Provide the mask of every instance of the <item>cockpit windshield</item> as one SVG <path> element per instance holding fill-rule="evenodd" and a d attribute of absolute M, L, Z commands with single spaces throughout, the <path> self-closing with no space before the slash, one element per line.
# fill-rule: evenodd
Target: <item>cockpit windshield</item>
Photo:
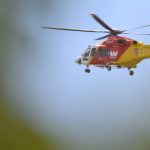
<path fill-rule="evenodd" d="M 95 54 L 96 47 L 94 46 L 89 45 L 87 49 L 85 51 L 83 55 L 85 57 L 94 56 Z"/>
<path fill-rule="evenodd" d="M 91 50 L 91 52 L 90 56 L 93 57 L 95 56 L 96 48 L 94 45 Z"/>
<path fill-rule="evenodd" d="M 91 46 L 87 46 L 89 47 L 86 49 L 84 53 L 84 57 L 88 57 L 90 53 L 91 49 Z"/>

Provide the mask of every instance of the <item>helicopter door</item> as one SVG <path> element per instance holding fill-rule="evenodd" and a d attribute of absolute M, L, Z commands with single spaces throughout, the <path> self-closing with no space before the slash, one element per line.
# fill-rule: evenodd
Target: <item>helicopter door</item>
<path fill-rule="evenodd" d="M 109 50 L 106 48 L 100 48 L 98 51 L 98 63 L 105 65 L 108 63 Z"/>

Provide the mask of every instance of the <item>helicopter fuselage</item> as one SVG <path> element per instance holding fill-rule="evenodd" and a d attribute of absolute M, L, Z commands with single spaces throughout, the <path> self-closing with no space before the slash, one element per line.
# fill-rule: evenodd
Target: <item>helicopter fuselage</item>
<path fill-rule="evenodd" d="M 77 59 L 76 58 L 76 63 L 82 64 L 87 66 L 94 65 L 98 67 L 105 67 L 110 69 L 110 67 L 125 68 L 131 69 L 132 68 L 136 68 L 136 65 L 144 59 L 149 58 L 150 58 L 150 45 L 145 45 L 141 42 L 138 42 L 129 38 L 118 36 L 109 36 L 106 40 L 101 43 L 97 44 L 98 45 L 89 46 L 81 56 Z"/>
<path fill-rule="evenodd" d="M 130 31 L 148 27 L 150 27 L 150 24 L 129 29 L 121 30 L 111 28 L 110 26 L 99 17 L 95 14 L 90 14 L 94 20 L 102 26 L 106 30 L 95 30 L 87 29 L 73 28 L 55 27 L 51 27 L 51 26 L 47 27 L 43 27 L 43 28 L 48 29 L 60 30 L 69 31 L 81 32 L 98 33 L 105 33 L 105 35 L 94 40 L 101 40 L 107 38 L 104 42 L 100 43 L 97 45 L 89 46 L 82 55 L 75 60 L 76 63 L 86 65 L 88 69 L 85 69 L 85 72 L 89 73 L 90 71 L 89 66 L 92 65 L 99 67 L 107 68 L 108 71 L 110 71 L 112 67 L 123 68 L 128 68 L 129 70 L 130 75 L 133 75 L 135 73 L 129 69 L 136 68 L 137 64 L 143 60 L 143 59 L 150 58 L 150 45 L 146 45 L 141 42 L 138 42 L 132 39 L 125 37 L 118 36 L 118 35 L 123 34 L 132 34 L 137 35 L 150 36 L 150 34 L 148 33 L 131 33 Z"/>

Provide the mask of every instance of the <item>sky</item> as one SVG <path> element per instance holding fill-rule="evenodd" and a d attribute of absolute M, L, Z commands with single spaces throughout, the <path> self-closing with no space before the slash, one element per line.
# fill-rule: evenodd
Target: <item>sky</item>
<path fill-rule="evenodd" d="M 99 42 L 93 40 L 101 35 L 94 33 L 66 32 L 66 31 L 47 30 L 40 28 L 43 26 L 55 26 L 90 29 L 104 29 L 88 14 L 95 13 L 113 28 L 123 29 L 128 29 L 144 25 L 150 24 L 149 13 L 149 0 L 140 1 L 130 0 L 123 1 L 117 0 L 109 1 L 111 0 L 89 0 L 85 1 L 77 0 L 60 0 L 43 1 L 43 7 L 36 4 L 36 0 L 18 2 L 17 8 L 20 12 L 17 19 L 14 23 L 18 30 L 22 30 L 27 39 L 25 46 L 18 42 L 11 46 L 13 50 L 8 57 L 8 62 L 10 67 L 9 74 L 5 77 L 6 83 L 5 87 L 8 91 L 8 93 L 13 100 L 9 103 L 12 107 L 29 121 L 34 126 L 47 133 L 54 132 L 57 136 L 64 137 L 74 143 L 94 149 L 103 148 L 109 149 L 110 147 L 115 149 L 118 143 L 129 149 L 131 148 L 140 149 L 141 144 L 138 142 L 144 143 L 141 139 L 150 138 L 150 108 L 149 81 L 150 69 L 149 71 L 150 60 L 145 60 L 138 65 L 134 76 L 130 77 L 127 69 L 115 69 L 110 72 L 109 71 L 91 66 L 91 73 L 87 75 L 84 71 L 85 67 L 74 63 L 75 58 L 79 56 L 88 45 Z M 150 43 L 150 37 L 129 35 L 129 37 L 147 44 Z M 150 28 L 146 28 L 135 31 L 139 33 L 150 33 Z"/>

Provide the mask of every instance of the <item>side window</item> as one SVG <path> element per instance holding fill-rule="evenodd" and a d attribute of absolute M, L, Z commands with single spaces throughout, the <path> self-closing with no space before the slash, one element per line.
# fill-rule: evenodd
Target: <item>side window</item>
<path fill-rule="evenodd" d="M 96 49 L 97 48 L 92 48 L 91 55 L 93 57 L 94 57 Z"/>
<path fill-rule="evenodd" d="M 100 48 L 98 52 L 98 57 L 108 57 L 109 53 L 109 50 L 106 48 Z"/>
<path fill-rule="evenodd" d="M 109 50 L 108 49 L 104 49 L 103 52 L 104 52 L 104 56 L 107 57 L 108 57 L 109 53 Z"/>
<path fill-rule="evenodd" d="M 98 51 L 98 57 L 102 57 L 103 55 L 103 49 L 101 47 Z"/>

